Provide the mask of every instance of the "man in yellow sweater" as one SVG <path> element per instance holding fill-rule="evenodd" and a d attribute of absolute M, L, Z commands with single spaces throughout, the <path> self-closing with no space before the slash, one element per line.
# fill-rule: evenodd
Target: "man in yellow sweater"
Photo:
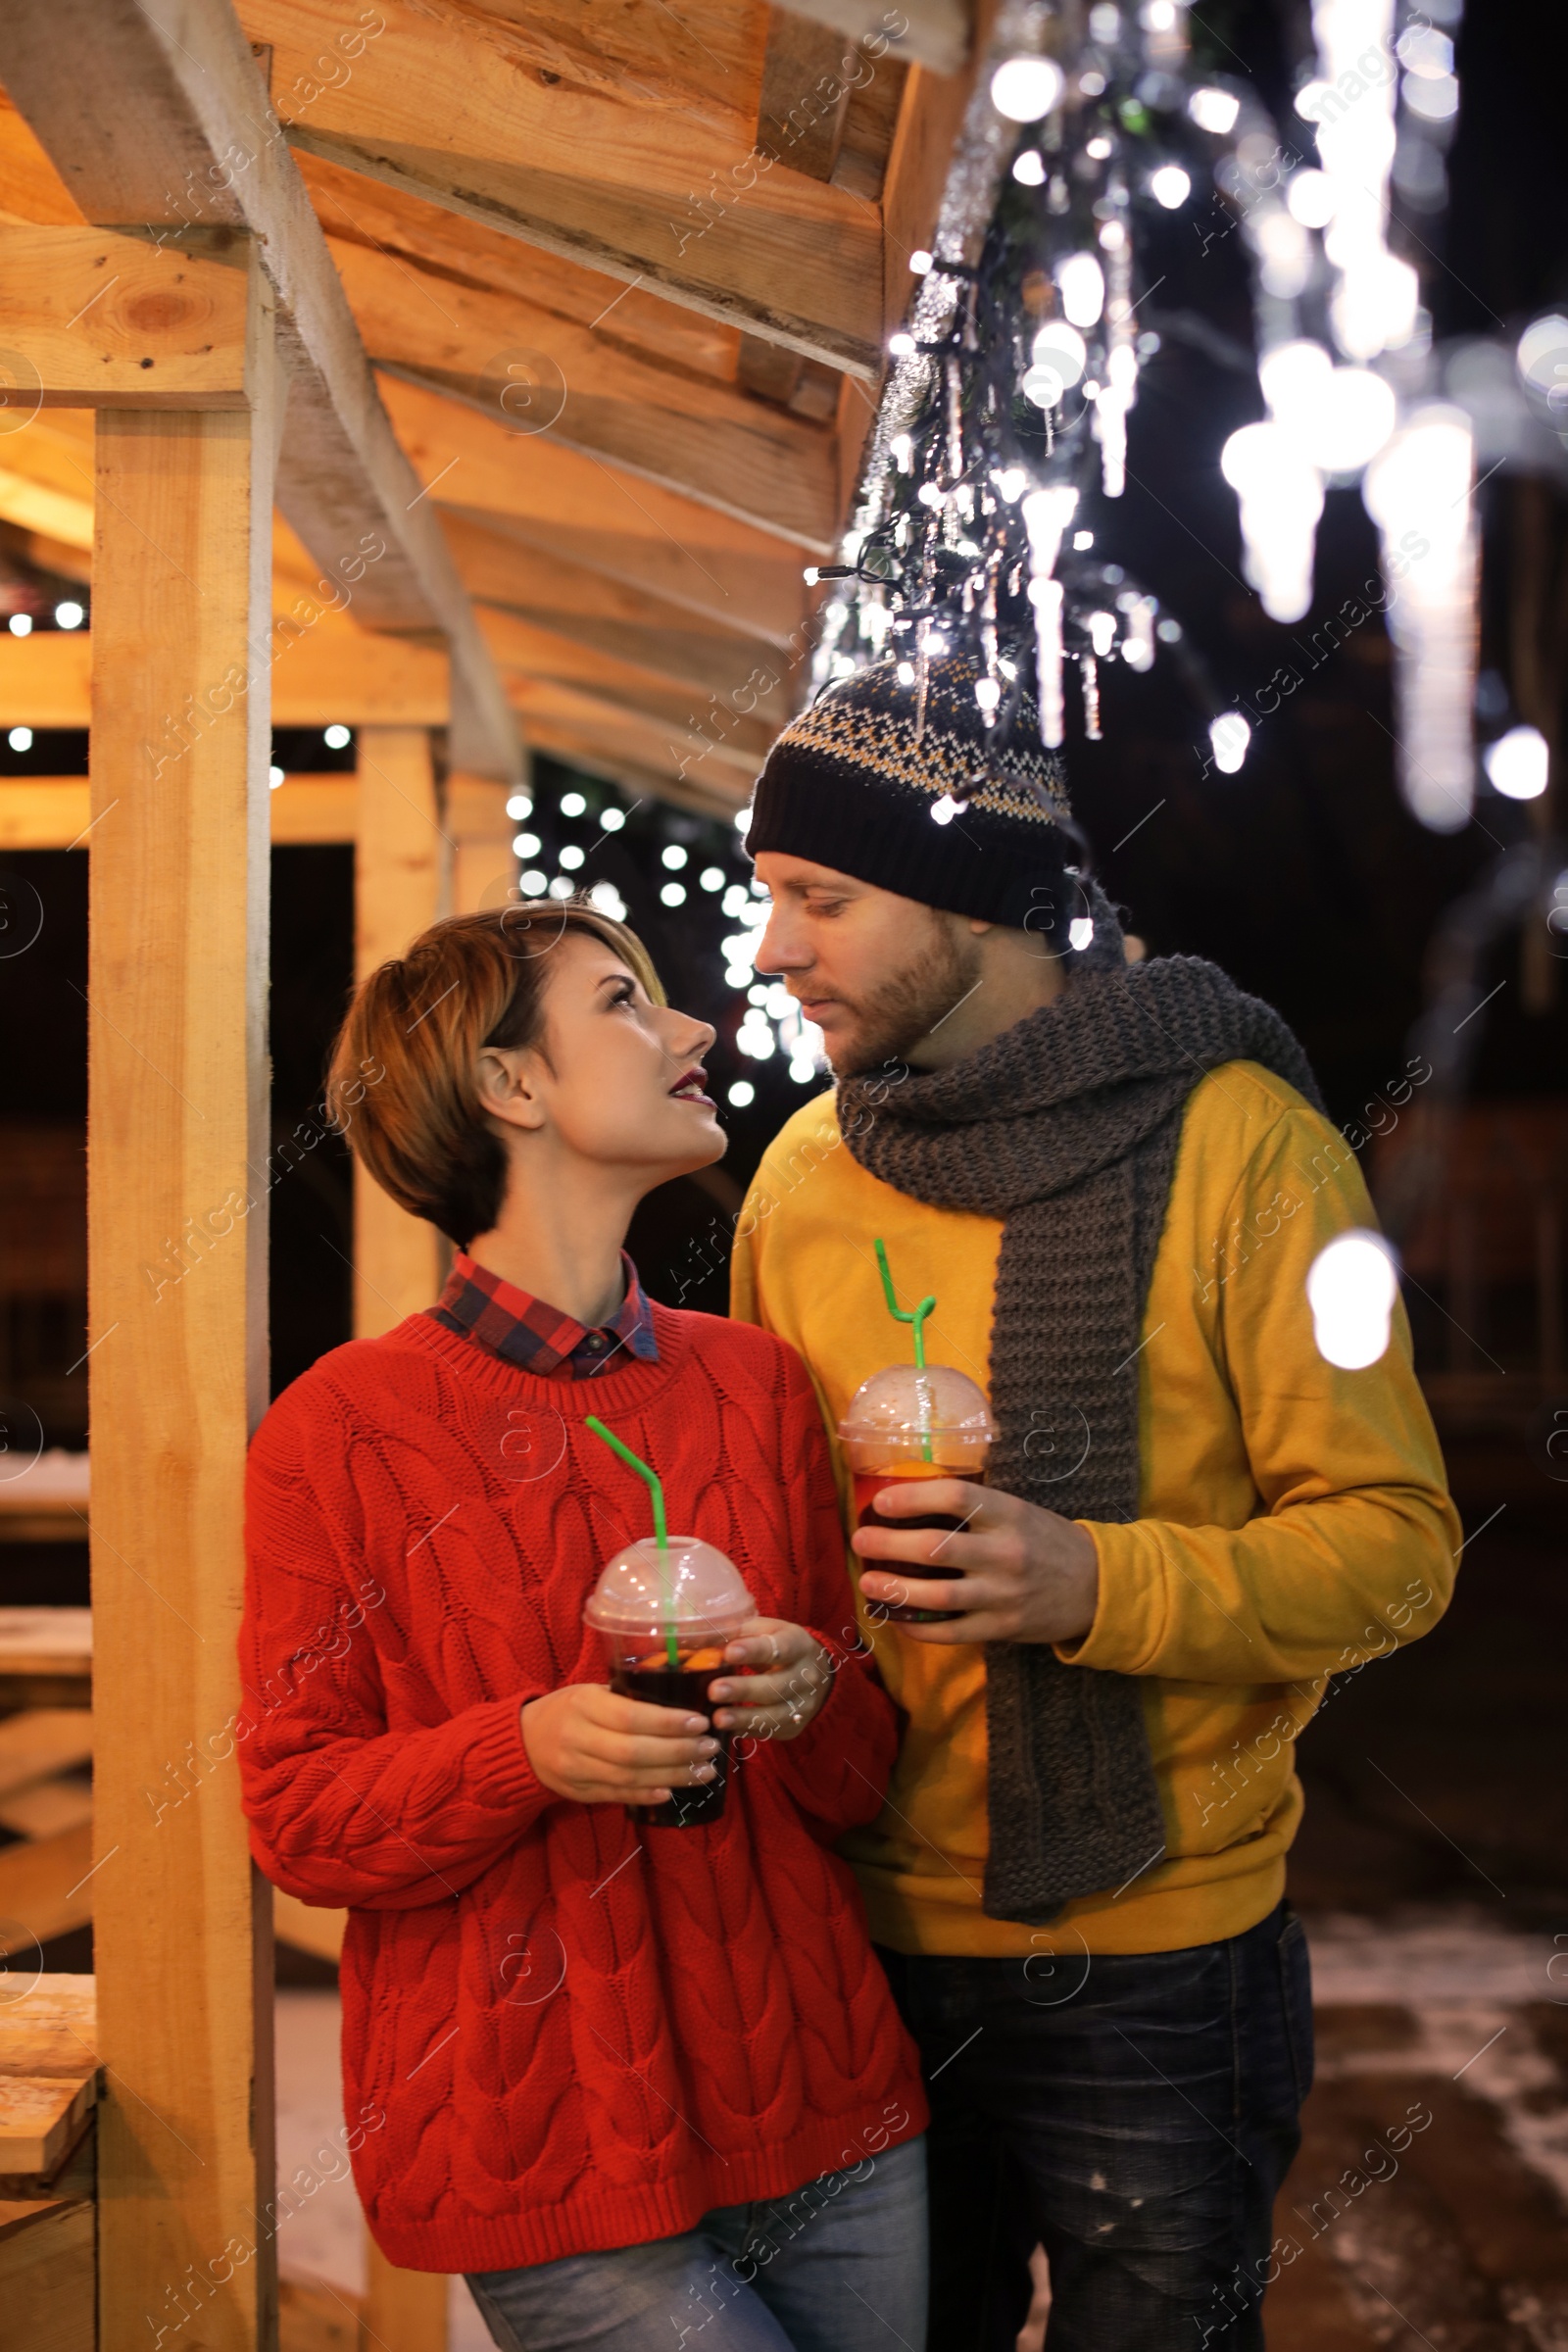
<path fill-rule="evenodd" d="M 901 2008 L 921 2045 L 932 2095 L 933 2352 L 1006 2352 L 1029 2303 L 1028 2250 L 1043 2241 L 1052 2267 L 1052 2352 L 1247 2352 L 1261 2344 L 1261 2294 L 1295 2253 L 1270 2221 L 1311 2073 L 1310 1986 L 1302 1929 L 1284 1899 L 1285 1858 L 1302 1810 L 1293 1742 L 1340 1676 L 1428 1631 L 1448 1601 L 1460 1538 L 1398 1306 L 1380 1360 L 1347 1371 L 1318 1351 L 1305 1277 L 1326 1243 L 1375 1220 L 1354 1157 L 1322 1113 L 1306 1059 L 1285 1023 L 1210 965 L 1180 957 L 1128 965 L 1116 917 L 1088 872 L 1060 771 L 1027 704 L 1005 754 L 991 750 L 967 663 L 948 660 L 909 688 L 886 662 L 832 687 L 778 739 L 759 784 L 748 843 L 773 906 L 759 956 L 821 1028 L 838 1086 L 794 1116 L 764 1157 L 737 1225 L 732 1308 L 791 1341 L 810 1368 L 830 1433 L 868 1375 L 908 1355 L 909 1328 L 888 1316 L 874 1244 L 882 1240 L 905 1314 L 930 1295 L 926 1351 L 988 1389 L 998 1432 L 986 1483 L 889 1488 L 852 1544 L 865 1633 L 906 1722 L 901 1756 L 880 1817 L 846 1841 Z M 888 1601 L 958 1615 L 915 1625 L 875 1620 Z M 958 1533 L 900 1531 L 899 1519 L 940 1512 Z"/>

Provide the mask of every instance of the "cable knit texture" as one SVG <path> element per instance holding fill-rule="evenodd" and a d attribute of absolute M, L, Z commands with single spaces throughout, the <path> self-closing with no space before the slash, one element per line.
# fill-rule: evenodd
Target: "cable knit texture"
<path fill-rule="evenodd" d="M 573 1385 L 528 1375 L 423 1316 L 325 1356 L 275 1402 L 251 1447 L 240 1758 L 253 1853 L 273 1883 L 308 1903 L 350 1908 L 342 1960 L 344 2091 L 359 2191 L 377 2244 L 397 2266 L 453 2273 L 513 2267 L 679 2233 L 710 2207 L 778 2195 L 925 2128 L 917 2064 L 869 1945 L 859 1892 L 831 1840 L 877 1814 L 895 1751 L 895 1713 L 858 1642 L 831 1473 L 812 1387 L 792 1350 L 757 1329 L 655 1307 L 660 1358 Z M 645 1489 L 582 1425 L 593 1411 L 662 1473 L 672 1530 L 704 1536 L 735 1560 L 761 1612 L 808 1624 L 835 1660 L 834 1687 L 815 1720 L 794 1742 L 736 1742 L 724 1819 L 703 1830 L 649 1829 L 621 1805 L 583 1806 L 547 1791 L 530 1770 L 519 1706 L 570 1681 L 604 1681 L 602 1649 L 581 1612 L 604 1558 L 648 1526 Z"/>
<path fill-rule="evenodd" d="M 852 1154 L 872 1174 L 923 1202 L 1004 1218 L 989 1376 L 999 1432 L 989 1483 L 1073 1519 L 1131 1522 L 1139 1503 L 1138 1337 L 1165 1213 L 1186 1097 L 1207 1069 L 1251 1057 L 1319 1102 L 1304 1052 L 1280 1016 L 1204 960 L 1177 956 L 1127 967 L 1103 955 L 1073 971 L 1067 991 L 952 1068 L 889 1083 L 882 1077 L 841 1083 L 839 1116 Z M 1161 1857 L 1166 1836 L 1137 1678 L 1065 1664 L 1048 1644 L 994 1643 L 986 1648 L 990 1837 L 983 1909 L 996 1919 L 1047 1923 L 1071 1899 L 1119 1886 Z"/>

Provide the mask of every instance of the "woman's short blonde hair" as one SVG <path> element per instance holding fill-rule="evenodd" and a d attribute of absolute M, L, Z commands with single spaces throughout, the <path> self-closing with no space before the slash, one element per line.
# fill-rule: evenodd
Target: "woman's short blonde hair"
<path fill-rule="evenodd" d="M 582 901 L 526 902 L 439 921 L 419 936 L 403 956 L 384 963 L 358 985 L 335 1042 L 326 1087 L 328 1112 L 376 1182 L 408 1211 L 430 1222 L 461 1248 L 497 1224 L 505 1196 L 509 1165 L 503 1143 L 479 1104 L 478 1056 L 483 1048 L 525 1049 L 542 1041 L 552 953 L 570 932 L 600 939 L 626 962 L 656 1004 L 666 1000 L 646 949 L 634 933 Z"/>

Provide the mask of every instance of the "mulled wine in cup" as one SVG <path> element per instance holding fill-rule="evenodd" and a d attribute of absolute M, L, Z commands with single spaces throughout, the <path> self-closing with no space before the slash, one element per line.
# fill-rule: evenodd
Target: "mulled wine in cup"
<path fill-rule="evenodd" d="M 724 1666 L 724 1648 L 759 1611 L 732 1562 L 716 1548 L 694 1537 L 669 1535 L 662 1544 L 652 1536 L 627 1544 L 607 1563 L 583 1614 L 605 1641 L 611 1687 L 616 1694 L 711 1718 L 709 1685 L 719 1673 L 744 1671 Z M 731 1735 L 714 1731 L 718 1745 L 712 1780 L 674 1789 L 668 1803 L 636 1809 L 639 1819 L 652 1826 L 682 1828 L 710 1824 L 723 1816 Z"/>
<path fill-rule="evenodd" d="M 888 1488 L 949 1478 L 983 1484 L 995 1426 L 984 1392 L 964 1374 L 945 1365 L 892 1365 L 872 1375 L 856 1394 L 838 1429 L 853 1477 L 855 1526 L 954 1532 L 965 1523 L 957 1516 L 936 1512 L 907 1516 L 883 1514 L 876 1499 Z M 923 1610 L 904 1602 L 865 1601 L 866 1610 L 873 1623 L 926 1624 L 953 1621 L 963 1612 Z M 896 1562 L 876 1562 L 879 1573 L 952 1579 L 963 1571 L 939 1559 L 926 1568 Z"/>

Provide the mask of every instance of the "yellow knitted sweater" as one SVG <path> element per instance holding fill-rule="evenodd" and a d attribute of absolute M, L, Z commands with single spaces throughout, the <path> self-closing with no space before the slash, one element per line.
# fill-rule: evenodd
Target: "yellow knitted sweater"
<path fill-rule="evenodd" d="M 1073 1902 L 1048 1932 L 990 1919 L 980 1908 L 988 1834 L 984 1657 L 980 1648 L 922 1645 L 893 1626 L 868 1629 L 887 1687 L 907 1718 L 895 1776 L 879 1819 L 842 1841 L 863 1887 L 875 1939 L 905 1952 L 996 1955 L 1157 1952 L 1232 1936 L 1258 1922 L 1277 1902 L 1302 1803 L 1293 1741 L 1340 1677 L 1430 1630 L 1448 1602 L 1461 1539 L 1434 1431 L 1414 1375 L 1402 1307 L 1385 1358 L 1364 1371 L 1339 1371 L 1318 1354 L 1303 1286 L 1314 1255 L 1336 1232 L 1375 1222 L 1359 1170 L 1346 1141 L 1289 1086 L 1253 1062 L 1232 1062 L 1206 1075 L 1190 1095 L 1143 1327 L 1140 1362 L 1140 1518 L 1126 1526 L 1086 1522 L 1100 1554 L 1100 1606 L 1089 1634 L 1058 1653 L 1082 1665 L 1143 1677 L 1147 1726 L 1165 1817 L 1166 1854 L 1125 1886 Z M 985 1386 L 1001 1221 L 923 1205 L 863 1171 L 843 1142 L 830 1094 L 797 1112 L 766 1152 L 738 1222 L 732 1268 L 732 1311 L 787 1339 L 805 1357 L 824 1408 L 849 1525 L 848 1487 L 835 1428 L 858 1385 L 909 1344 L 884 1308 L 872 1243 L 883 1237 L 903 1295 L 938 1297 L 926 1327 L 928 1360 L 956 1364 Z"/>

